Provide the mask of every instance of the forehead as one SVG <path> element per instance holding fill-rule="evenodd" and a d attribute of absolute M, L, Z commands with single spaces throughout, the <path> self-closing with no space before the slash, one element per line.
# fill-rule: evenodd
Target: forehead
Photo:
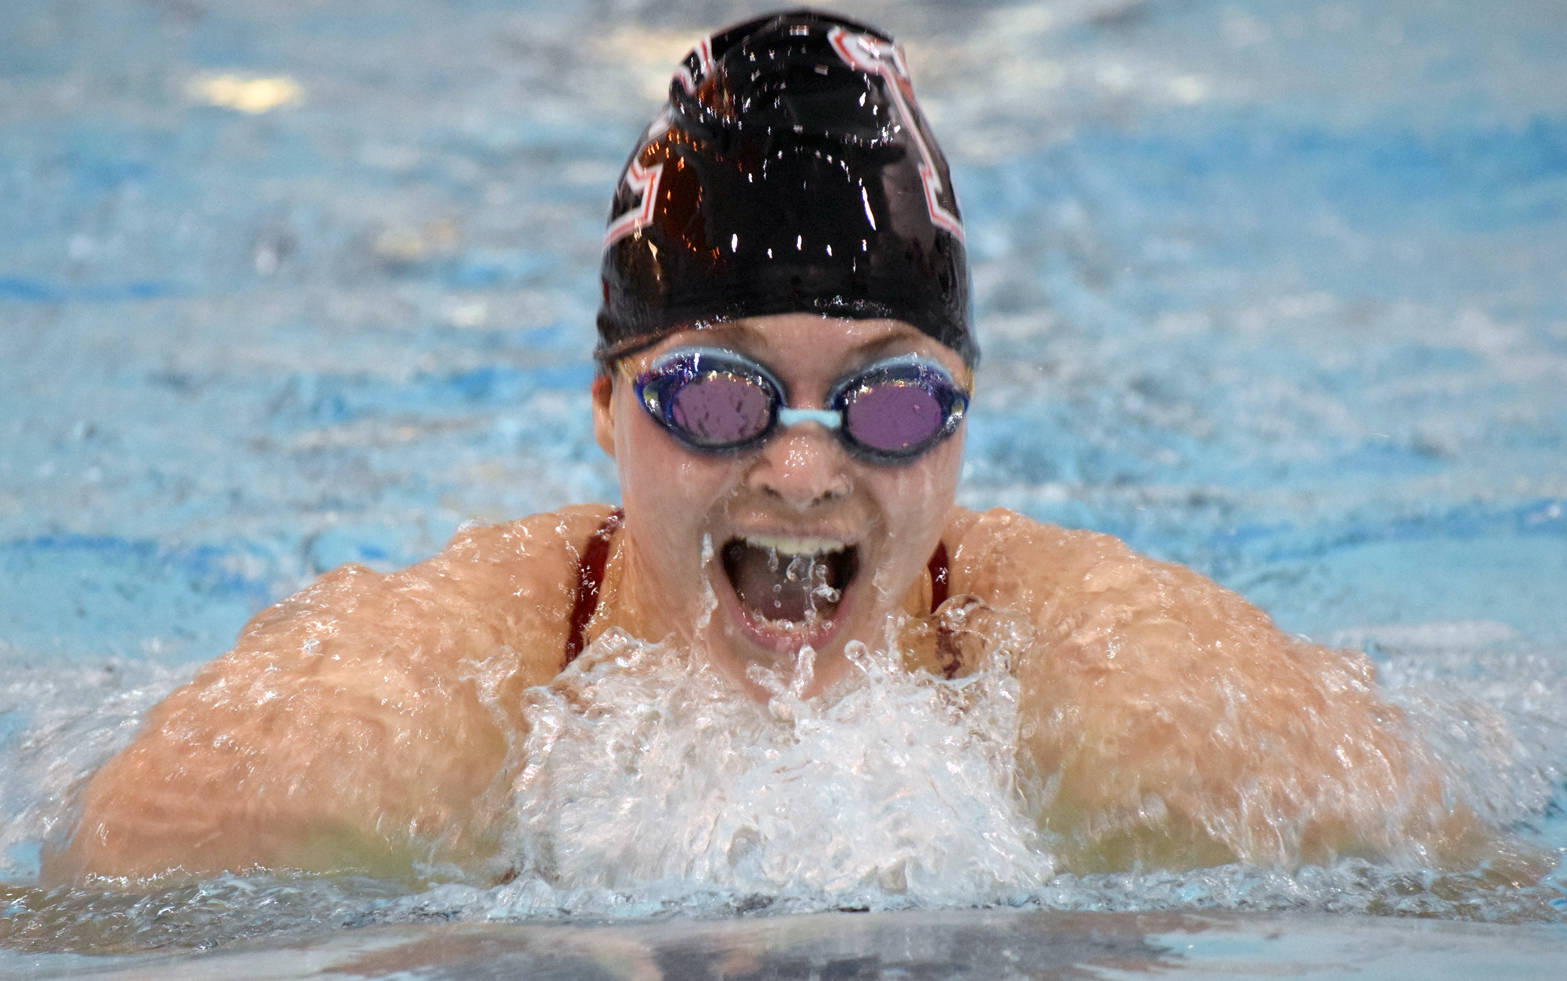
<path fill-rule="evenodd" d="M 841 318 L 802 313 L 778 315 L 705 324 L 670 334 L 649 353 L 654 354 L 686 345 L 723 346 L 751 356 L 779 369 L 812 368 L 834 371 L 891 355 L 916 354 L 935 358 L 954 370 L 962 368 L 961 359 L 943 345 L 906 323 L 898 320 Z"/>

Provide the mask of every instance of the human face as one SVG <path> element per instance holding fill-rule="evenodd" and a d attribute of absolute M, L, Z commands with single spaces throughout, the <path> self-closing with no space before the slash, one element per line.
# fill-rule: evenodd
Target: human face
<path fill-rule="evenodd" d="M 814 421 L 781 428 L 758 447 L 726 456 L 689 450 L 658 424 L 637 401 L 633 379 L 664 352 L 690 345 L 725 348 L 761 363 L 782 383 L 794 408 L 821 408 L 835 381 L 888 357 L 915 355 L 936 360 L 963 384 L 969 375 L 956 355 L 905 323 L 883 320 L 850 320 L 789 313 L 676 333 L 620 366 L 612 380 L 595 387 L 595 421 L 599 442 L 617 461 L 626 516 L 618 604 L 620 614 L 645 636 L 672 637 L 706 652 L 716 666 L 758 695 L 761 691 L 746 675 L 751 664 L 791 675 L 798 652 L 808 644 L 816 653 L 815 680 L 806 691 L 817 691 L 843 674 L 847 641 L 882 642 L 889 615 L 919 611 L 926 565 L 952 508 L 961 462 L 963 428 L 912 460 L 888 465 L 856 457 L 829 431 Z"/>

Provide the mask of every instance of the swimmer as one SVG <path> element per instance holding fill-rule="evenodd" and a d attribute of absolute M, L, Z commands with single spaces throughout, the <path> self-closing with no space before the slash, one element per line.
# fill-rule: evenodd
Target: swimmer
<path fill-rule="evenodd" d="M 1037 821 L 1061 846 L 1061 867 L 1075 871 L 1247 861 L 1291 865 L 1346 854 L 1449 853 L 1474 831 L 1395 710 L 1378 696 L 1368 660 L 1283 636 L 1261 611 L 1192 570 L 1139 556 L 1109 536 L 1048 526 L 1003 509 L 980 513 L 954 505 L 978 351 L 960 209 L 943 155 L 916 101 L 902 53 L 883 32 L 828 14 L 798 12 L 756 19 L 705 39 L 677 68 L 666 105 L 639 141 L 616 187 L 602 257 L 603 293 L 591 404 L 596 440 L 618 467 L 622 506 L 577 505 L 497 526 L 466 528 L 435 558 L 387 575 L 348 565 L 253 618 L 234 648 L 150 711 L 138 736 L 86 783 L 76 830 L 44 859 L 49 881 L 116 880 L 282 869 L 410 875 L 429 861 L 492 868 L 515 790 L 526 690 L 549 683 L 608 631 L 697 652 L 743 698 L 766 700 L 769 672 L 822 699 L 855 683 L 850 644 L 885 649 L 896 633 L 912 670 L 959 678 L 977 667 L 964 629 L 997 614 L 1022 620 L 1034 639 L 1013 654 L 1021 712 L 1020 764 L 1035 777 Z"/>

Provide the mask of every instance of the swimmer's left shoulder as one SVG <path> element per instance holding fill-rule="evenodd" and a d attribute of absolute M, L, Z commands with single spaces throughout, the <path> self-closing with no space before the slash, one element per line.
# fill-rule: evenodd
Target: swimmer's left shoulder
<path fill-rule="evenodd" d="M 1059 568 L 1074 556 L 1081 562 L 1091 562 L 1104 553 L 1126 553 L 1126 546 L 1114 537 L 1095 532 L 1071 529 L 1039 521 L 1007 508 L 994 508 L 981 512 L 955 506 L 949 514 L 943 540 L 959 562 L 963 559 L 983 565 L 1022 563 L 1031 566 L 1047 566 Z"/>
<path fill-rule="evenodd" d="M 1142 554 L 1117 537 L 1093 530 L 1069 528 L 1041 522 L 1005 507 L 980 512 L 954 507 L 944 537 L 949 549 L 966 557 L 970 563 L 993 568 L 1012 568 L 1040 573 L 1096 591 L 1112 588 L 1178 583 L 1205 588 L 1221 588 L 1194 570 Z"/>
<path fill-rule="evenodd" d="M 999 507 L 981 511 L 955 506 L 949 512 L 944 539 L 949 541 L 949 547 L 977 547 L 990 545 L 1016 543 L 1047 544 L 1067 546 L 1077 544 L 1084 540 L 1104 540 L 1115 543 L 1113 537 L 1094 532 L 1074 530 L 1039 521 L 1009 508 Z"/>
<path fill-rule="evenodd" d="M 954 508 L 944 539 L 951 554 L 954 591 L 973 593 L 989 601 L 1028 610 L 1039 616 L 1050 608 L 1081 621 L 1087 612 L 1110 603 L 1123 617 L 1129 611 L 1175 602 L 1177 606 L 1191 604 L 1187 612 L 1222 606 L 1224 616 L 1244 618 L 1251 614 L 1250 605 L 1194 570 L 1146 556 L 1110 534 L 1047 524 L 1002 507 L 980 512 Z"/>

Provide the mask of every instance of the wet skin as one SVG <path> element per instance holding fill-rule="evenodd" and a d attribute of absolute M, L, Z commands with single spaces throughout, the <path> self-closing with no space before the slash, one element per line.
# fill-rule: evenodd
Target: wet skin
<path fill-rule="evenodd" d="M 833 382 L 884 357 L 913 354 L 939 360 L 960 382 L 968 374 L 955 354 L 903 323 L 881 320 L 843 320 L 806 314 L 790 314 L 678 332 L 597 382 L 594 389 L 595 430 L 600 445 L 617 460 L 626 517 L 624 539 L 609 572 L 618 597 L 615 622 L 640 637 L 668 638 L 706 652 L 716 667 L 759 697 L 765 692 L 746 673 L 752 664 L 791 675 L 796 653 L 808 643 L 815 652 L 814 679 L 805 691 L 817 693 L 843 675 L 847 641 L 883 642 L 890 616 L 919 612 L 928 601 L 926 566 L 948 520 L 961 468 L 962 429 L 913 460 L 896 464 L 871 463 L 853 456 L 830 431 L 813 422 L 780 429 L 759 449 L 724 456 L 699 453 L 682 445 L 649 417 L 637 401 L 631 379 L 664 351 L 690 345 L 717 346 L 740 352 L 769 367 L 783 384 L 794 408 L 819 408 Z M 831 615 L 811 622 L 769 621 L 743 603 L 723 565 L 722 548 L 735 541 L 802 542 L 854 550 L 856 571 L 842 589 L 842 598 Z"/>

